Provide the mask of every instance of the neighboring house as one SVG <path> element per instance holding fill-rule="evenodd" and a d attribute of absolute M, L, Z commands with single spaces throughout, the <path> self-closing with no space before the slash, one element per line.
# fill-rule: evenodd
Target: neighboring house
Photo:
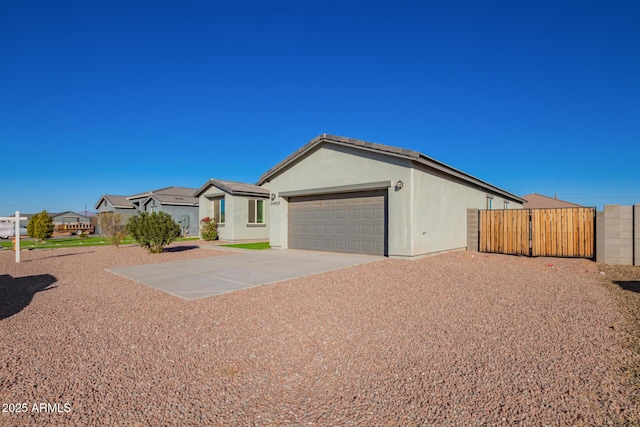
<path fill-rule="evenodd" d="M 269 240 L 269 212 L 268 205 L 269 190 L 255 185 L 214 179 L 210 179 L 198 190 L 194 194 L 199 200 L 199 214 L 200 220 L 207 217 L 211 218 L 218 223 L 218 234 L 220 240 L 236 241 L 249 240 Z"/>
<path fill-rule="evenodd" d="M 80 223 L 90 223 L 91 221 L 90 217 L 75 212 L 69 211 L 57 213 L 47 212 L 50 217 L 52 218 L 54 226 L 65 224 Z M 21 226 L 26 227 L 29 221 L 34 214 L 30 214 L 20 213 L 20 216 L 26 218 L 26 220 L 21 220 L 20 223 Z"/>
<path fill-rule="evenodd" d="M 75 224 L 79 223 L 90 224 L 92 220 L 87 216 L 69 211 L 58 213 L 49 213 L 49 216 L 52 217 L 54 226 L 57 225 Z"/>
<path fill-rule="evenodd" d="M 418 152 L 354 139 L 323 134 L 317 137 L 265 173 L 256 184 L 270 189 L 270 244 L 276 248 L 291 248 L 372 254 L 407 258 L 445 251 L 467 248 L 467 208 L 520 209 L 525 201 L 519 197 Z"/>
<path fill-rule="evenodd" d="M 583 207 L 583 206 L 558 199 L 557 197 L 550 197 L 534 193 L 523 196 L 522 197 L 525 201 L 524 208 L 528 209 L 549 208 L 572 208 Z"/>
<path fill-rule="evenodd" d="M 99 214 L 105 212 L 116 212 L 124 214 L 126 217 L 133 216 L 141 212 L 164 212 L 170 215 L 176 223 L 180 225 L 186 234 L 195 235 L 198 233 L 198 198 L 193 196 L 196 189 L 194 188 L 177 187 L 173 186 L 127 196 L 102 195 L 95 207 Z"/>
<path fill-rule="evenodd" d="M 105 212 L 111 212 L 120 213 L 126 216 L 132 216 L 136 215 L 138 211 L 134 205 L 127 199 L 127 196 L 111 195 L 102 195 L 98 202 L 93 209 L 96 209 L 98 215 Z"/>

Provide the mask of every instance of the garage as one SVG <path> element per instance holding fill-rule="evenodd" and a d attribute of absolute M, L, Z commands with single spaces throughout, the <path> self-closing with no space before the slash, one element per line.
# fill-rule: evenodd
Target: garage
<path fill-rule="evenodd" d="M 387 190 L 381 190 L 373 191 L 289 197 L 288 234 L 288 248 L 314 250 L 379 255 L 383 256 L 387 254 Z"/>

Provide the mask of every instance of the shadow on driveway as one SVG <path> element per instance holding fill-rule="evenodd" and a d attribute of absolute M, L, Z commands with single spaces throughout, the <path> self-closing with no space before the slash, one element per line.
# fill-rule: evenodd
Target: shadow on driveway
<path fill-rule="evenodd" d="M 5 274 L 0 276 L 0 321 L 18 313 L 31 303 L 34 295 L 39 292 L 55 288 L 50 286 L 57 281 L 56 277 L 47 274 L 14 278 L 10 275 Z"/>

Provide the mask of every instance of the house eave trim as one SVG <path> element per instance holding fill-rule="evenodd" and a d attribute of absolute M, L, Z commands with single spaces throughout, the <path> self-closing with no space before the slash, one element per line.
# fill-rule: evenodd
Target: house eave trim
<path fill-rule="evenodd" d="M 389 179 L 388 181 L 384 181 L 365 183 L 348 185 L 327 187 L 308 189 L 287 191 L 278 193 L 278 196 L 283 197 L 294 197 L 312 195 L 319 195 L 335 193 L 357 192 L 360 191 L 386 189 L 393 186 L 393 182 Z"/>

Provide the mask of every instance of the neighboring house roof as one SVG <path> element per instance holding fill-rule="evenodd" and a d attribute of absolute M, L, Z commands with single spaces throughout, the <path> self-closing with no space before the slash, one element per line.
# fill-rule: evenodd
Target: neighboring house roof
<path fill-rule="evenodd" d="M 20 212 L 20 217 L 24 217 L 28 220 L 33 216 L 36 214 L 27 214 Z M 14 218 L 15 216 L 15 212 L 9 215 L 5 215 L 6 217 L 10 217 Z"/>
<path fill-rule="evenodd" d="M 547 208 L 562 208 L 583 207 L 583 206 L 555 198 L 542 195 L 536 193 L 532 193 L 521 197 L 525 200 L 524 208 L 530 209 Z"/>
<path fill-rule="evenodd" d="M 104 199 L 115 208 L 132 209 L 136 209 L 126 196 L 110 195 L 102 195 L 95 207 L 93 208 L 97 209 Z"/>
<path fill-rule="evenodd" d="M 208 181 L 194 193 L 194 197 L 198 197 L 206 191 L 209 187 L 214 186 L 219 189 L 232 195 L 241 195 L 248 196 L 267 197 L 269 194 L 269 190 L 259 186 L 251 184 L 231 181 L 213 179 L 213 178 Z"/>
<path fill-rule="evenodd" d="M 199 202 L 198 198 L 191 195 L 189 196 L 183 196 L 163 194 L 154 194 L 145 199 L 142 205 L 146 205 L 152 199 L 156 200 L 159 204 L 164 205 L 175 205 L 194 206 L 198 206 Z"/>
<path fill-rule="evenodd" d="M 127 197 L 129 200 L 137 198 L 142 198 L 147 197 L 153 195 L 167 195 L 183 197 L 193 197 L 193 193 L 197 189 L 193 188 L 171 186 L 136 194 Z"/>
<path fill-rule="evenodd" d="M 72 211 L 64 211 L 66 212 L 52 213 L 48 213 L 50 217 L 54 217 L 61 216 L 68 214 L 72 214 L 75 215 L 89 219 L 89 217 Z"/>
<path fill-rule="evenodd" d="M 525 203 L 523 199 L 517 196 L 459 170 L 416 151 L 345 137 L 330 135 L 325 133 L 315 138 L 262 175 L 256 185 L 262 185 L 281 173 L 297 161 L 321 145 L 327 143 L 355 148 L 367 151 L 381 153 L 394 157 L 402 158 L 416 162 L 441 172 L 452 177 L 459 179 L 471 185 L 493 192 L 501 196 L 521 203 Z"/>

